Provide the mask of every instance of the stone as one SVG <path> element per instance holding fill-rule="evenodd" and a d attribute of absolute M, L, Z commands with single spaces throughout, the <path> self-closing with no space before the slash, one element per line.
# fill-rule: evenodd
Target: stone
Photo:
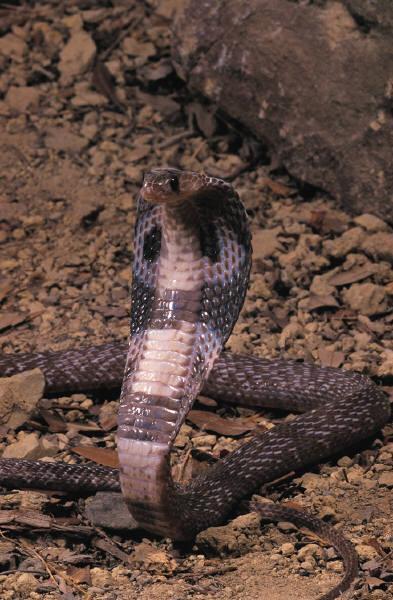
<path fill-rule="evenodd" d="M 380 485 L 385 486 L 391 488 L 393 488 L 393 471 L 388 471 L 381 473 L 378 480 Z"/>
<path fill-rule="evenodd" d="M 135 548 L 128 561 L 133 565 L 137 565 L 144 569 L 144 570 L 153 571 L 165 569 L 169 572 L 176 562 L 170 557 L 169 552 L 157 548 L 149 541 L 145 540 L 138 544 Z"/>
<path fill-rule="evenodd" d="M 248 345 L 249 339 L 249 335 L 246 333 L 233 333 L 228 340 L 227 345 L 230 350 L 235 353 L 246 353 Z"/>
<path fill-rule="evenodd" d="M 328 479 L 324 478 L 319 475 L 312 473 L 305 473 L 302 477 L 298 478 L 298 481 L 302 487 L 309 491 L 326 489 L 328 486 Z"/>
<path fill-rule="evenodd" d="M 299 561 L 309 560 L 311 558 L 322 558 L 324 553 L 323 548 L 316 544 L 307 544 L 299 549 L 297 556 L 298 556 Z"/>
<path fill-rule="evenodd" d="M 84 90 L 78 92 L 71 100 L 71 104 L 76 107 L 93 106 L 105 106 L 108 102 L 107 98 L 101 94 L 91 90 Z"/>
<path fill-rule="evenodd" d="M 25 41 L 13 33 L 10 33 L 0 38 L 0 54 L 18 61 L 18 62 L 22 62 L 24 55 L 27 51 L 27 45 Z"/>
<path fill-rule="evenodd" d="M 196 436 L 193 438 L 191 440 L 192 445 L 196 447 L 210 447 L 210 448 L 214 446 L 218 438 L 214 435 L 208 434 L 204 435 L 200 435 Z"/>
<path fill-rule="evenodd" d="M 289 533 L 297 531 L 297 527 L 292 523 L 288 521 L 280 521 L 278 522 L 277 523 L 277 528 L 284 533 Z"/>
<path fill-rule="evenodd" d="M 373 257 L 389 261 L 389 262 L 393 263 L 393 234 L 386 232 L 379 232 L 367 237 L 362 241 L 361 246 L 364 251 L 369 254 Z"/>
<path fill-rule="evenodd" d="M 371 212 L 393 223 L 393 203 L 391 191 L 393 183 L 393 117 L 389 108 L 393 94 L 392 80 L 393 46 L 391 42 L 393 30 L 393 3 L 388 1 L 344 0 L 317 2 L 293 2 L 286 0 L 224 0 L 218 4 L 187 0 L 175 20 L 173 58 L 178 74 L 186 80 L 191 88 L 206 96 L 217 106 L 263 141 L 276 161 L 284 165 L 290 174 L 334 195 L 347 207 L 358 213 Z"/>
<path fill-rule="evenodd" d="M 42 397 L 45 386 L 45 379 L 42 371 L 38 369 L 34 369 L 13 376 L 0 379 L 0 424 L 5 425 L 10 429 L 15 429 L 19 427 L 29 419 L 35 410 L 39 401 Z"/>
<path fill-rule="evenodd" d="M 353 464 L 353 459 L 347 456 L 343 456 L 337 460 L 337 465 L 341 467 L 345 467 L 347 468 L 352 466 Z"/>
<path fill-rule="evenodd" d="M 138 528 L 138 524 L 132 516 L 127 507 L 120 493 L 108 492 L 98 492 L 95 496 L 91 497 L 86 500 L 85 510 L 85 514 L 88 520 L 96 527 L 103 527 L 116 530 L 133 530 Z"/>
<path fill-rule="evenodd" d="M 90 569 L 91 580 L 93 585 L 100 588 L 104 588 L 113 584 L 113 580 L 110 571 L 96 567 Z"/>
<path fill-rule="evenodd" d="M 323 519 L 324 520 L 331 520 L 329 521 L 335 520 L 337 516 L 336 512 L 333 507 L 328 505 L 323 505 L 319 511 L 319 518 Z"/>
<path fill-rule="evenodd" d="M 342 561 L 338 561 L 334 560 L 336 561 L 327 562 L 326 566 L 327 570 L 332 571 L 339 574 L 343 572 L 343 566 L 341 562 Z"/>
<path fill-rule="evenodd" d="M 61 81 L 63 85 L 69 84 L 77 77 L 82 74 L 90 67 L 94 60 L 96 53 L 96 46 L 93 40 L 89 34 L 82 30 L 72 31 L 71 36 L 60 54 L 60 61 L 58 67 L 61 74 Z"/>
<path fill-rule="evenodd" d="M 393 350 L 386 349 L 382 351 L 380 356 L 381 362 L 377 370 L 377 376 L 384 377 L 393 375 Z"/>
<path fill-rule="evenodd" d="M 40 584 L 38 580 L 33 574 L 29 573 L 23 573 L 19 575 L 13 586 L 14 590 L 22 596 L 19 597 L 29 597 L 29 593 L 39 588 Z"/>
<path fill-rule="evenodd" d="M 378 457 L 378 461 L 381 462 L 390 462 L 392 457 L 392 454 L 389 452 L 381 452 Z"/>
<path fill-rule="evenodd" d="M 7 446 L 4 451 L 2 457 L 5 458 L 36 459 L 41 458 L 42 456 L 40 442 L 37 432 L 34 432 L 29 434 L 25 434 L 17 441 Z"/>
<path fill-rule="evenodd" d="M 125 38 L 122 44 L 122 48 L 127 55 L 147 58 L 154 55 L 156 53 L 156 49 L 154 45 L 150 42 L 140 42 L 133 37 L 130 36 Z"/>
<path fill-rule="evenodd" d="M 387 224 L 381 219 L 369 213 L 365 213 L 354 218 L 354 222 L 358 225 L 371 232 L 386 231 L 388 228 Z"/>
<path fill-rule="evenodd" d="M 218 527 L 211 527 L 199 533 L 195 540 L 199 550 L 208 555 L 215 555 L 224 556 L 228 554 L 234 554 L 238 555 L 243 551 L 249 549 L 253 542 L 251 538 L 259 536 L 260 530 L 260 525 L 261 517 L 256 513 L 250 513 L 238 517 L 231 522 L 224 526 Z"/>
<path fill-rule="evenodd" d="M 293 543 L 288 542 L 283 544 L 282 544 L 280 548 L 280 552 L 285 556 L 291 556 L 295 551 L 295 547 Z"/>
<path fill-rule="evenodd" d="M 362 483 L 364 478 L 364 471 L 360 466 L 356 464 L 346 470 L 346 477 L 349 482 L 354 485 Z"/>
<path fill-rule="evenodd" d="M 347 305 L 352 309 L 366 315 L 373 315 L 384 311 L 387 307 L 386 292 L 383 286 L 370 283 L 352 284 L 349 289 L 343 290 L 343 297 Z"/>
<path fill-rule="evenodd" d="M 316 564 L 316 562 L 311 556 L 308 560 L 301 562 L 301 568 L 305 570 L 306 572 L 311 573 L 315 570 Z"/>
<path fill-rule="evenodd" d="M 65 17 L 63 17 L 62 22 L 65 26 L 66 27 L 71 30 L 82 30 L 83 26 L 83 20 L 81 15 L 79 14 L 74 14 L 72 15 L 68 15 Z"/>
<path fill-rule="evenodd" d="M 34 110 L 38 107 L 41 95 L 40 91 L 37 87 L 20 86 L 22 87 L 10 86 L 5 97 L 5 101 L 12 111 L 24 113 L 25 112 Z"/>
<path fill-rule="evenodd" d="M 355 548 L 361 560 L 370 560 L 375 558 L 378 557 L 378 552 L 374 547 L 367 544 L 356 544 Z"/>
<path fill-rule="evenodd" d="M 266 301 L 272 297 L 272 292 L 266 281 L 263 276 L 259 274 L 255 276 L 254 280 L 251 284 L 249 290 L 249 297 L 262 298 Z"/>
<path fill-rule="evenodd" d="M 252 240 L 253 250 L 253 255 L 254 259 L 261 259 L 266 258 L 274 254 L 276 250 L 280 249 L 282 247 L 277 238 L 278 233 L 281 231 L 281 228 L 270 229 L 260 229 L 254 232 Z"/>
<path fill-rule="evenodd" d="M 355 227 L 348 230 L 341 236 L 333 240 L 328 240 L 324 243 L 324 247 L 329 255 L 336 257 L 344 257 L 350 252 L 357 249 L 364 238 L 365 234 L 364 230 L 360 227 Z"/>
<path fill-rule="evenodd" d="M 46 147 L 58 151 L 70 152 L 79 154 L 88 144 L 88 140 L 84 137 L 74 133 L 67 128 L 57 127 L 49 127 L 46 129 L 45 142 Z"/>

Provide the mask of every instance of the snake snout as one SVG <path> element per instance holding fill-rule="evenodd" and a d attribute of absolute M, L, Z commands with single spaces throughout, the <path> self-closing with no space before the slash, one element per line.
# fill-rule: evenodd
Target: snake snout
<path fill-rule="evenodd" d="M 145 174 L 141 194 L 144 199 L 149 202 L 155 204 L 159 204 L 176 205 L 181 204 L 187 200 L 189 196 L 189 191 L 181 188 L 181 172 L 176 169 L 169 168 L 167 169 L 155 169 Z"/>

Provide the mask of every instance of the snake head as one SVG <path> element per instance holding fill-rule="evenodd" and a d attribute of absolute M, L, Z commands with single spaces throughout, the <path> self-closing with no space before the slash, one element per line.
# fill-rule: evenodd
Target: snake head
<path fill-rule="evenodd" d="M 220 191 L 228 193 L 228 191 L 232 189 L 230 185 L 223 180 L 203 174 L 190 171 L 183 171 L 173 168 L 169 168 L 155 169 L 145 174 L 141 194 L 145 201 L 155 204 L 178 205 L 194 199 L 198 197 L 209 196 L 209 192 L 220 193 Z"/>

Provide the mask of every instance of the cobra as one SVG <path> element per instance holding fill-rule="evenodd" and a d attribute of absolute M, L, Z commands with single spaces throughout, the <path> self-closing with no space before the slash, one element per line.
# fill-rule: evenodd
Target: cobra
<path fill-rule="evenodd" d="M 95 348 L 29 355 L 1 356 L 0 373 L 7 375 L 33 367 L 41 367 L 45 375 L 48 391 L 105 387 L 119 384 L 124 369 L 120 402 L 117 439 L 120 464 L 120 488 L 129 509 L 142 528 L 177 540 L 192 539 L 199 530 L 223 523 L 240 499 L 254 492 L 261 484 L 320 461 L 375 433 L 389 418 L 389 404 L 383 392 L 363 375 L 314 365 L 220 353 L 237 319 L 245 297 L 251 265 L 251 239 L 245 210 L 232 186 L 223 180 L 192 172 L 166 168 L 153 170 L 146 175 L 139 197 L 134 246 L 131 321 L 129 346 L 110 344 Z M 257 435 L 184 487 L 172 480 L 169 458 L 174 440 L 196 397 L 201 390 L 218 399 L 250 406 L 272 406 L 302 413 L 296 419 Z M 107 489 L 120 490 L 117 471 L 97 466 L 72 465 L 2 459 L 0 463 L 0 483 L 11 487 L 28 486 L 89 491 Z M 351 544 L 334 529 L 316 518 L 281 505 L 262 504 L 254 506 L 264 518 L 292 520 L 297 525 L 308 526 L 331 542 L 343 556 L 347 571 L 342 581 L 322 598 L 332 600 L 350 585 L 357 572 L 357 557 Z"/>

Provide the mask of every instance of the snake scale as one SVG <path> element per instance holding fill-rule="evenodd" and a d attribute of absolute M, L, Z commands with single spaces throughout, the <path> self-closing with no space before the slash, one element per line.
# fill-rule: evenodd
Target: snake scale
<path fill-rule="evenodd" d="M 131 512 L 142 528 L 178 540 L 192 539 L 199 530 L 222 523 L 239 500 L 255 491 L 261 484 L 320 461 L 375 433 L 389 418 L 389 404 L 384 394 L 370 379 L 360 374 L 283 360 L 266 360 L 221 351 L 238 317 L 247 290 L 251 261 L 251 239 L 245 210 L 232 186 L 223 180 L 192 172 L 168 168 L 153 170 L 146 175 L 138 199 L 138 212 L 135 230 L 130 338 L 128 345 L 112 343 L 97 347 L 46 353 L 7 355 L 0 356 L 0 374 L 4 376 L 36 367 L 44 371 L 47 393 L 114 387 L 122 383 L 118 421 L 118 446 L 120 472 L 95 465 L 90 466 L 5 459 L 0 460 L 0 484 L 10 487 L 38 487 L 86 492 L 120 489 Z M 172 481 L 169 459 L 172 444 L 196 397 L 201 390 L 215 398 L 244 405 L 282 408 L 300 413 L 295 419 L 257 435 L 185 486 Z M 281 505 L 259 504 L 253 507 L 267 520 L 290 520 L 299 526 L 309 527 L 336 547 L 343 557 L 346 569 L 342 581 L 320 599 L 332 600 L 348 588 L 357 573 L 357 557 L 351 543 L 335 529 L 317 518 Z"/>

